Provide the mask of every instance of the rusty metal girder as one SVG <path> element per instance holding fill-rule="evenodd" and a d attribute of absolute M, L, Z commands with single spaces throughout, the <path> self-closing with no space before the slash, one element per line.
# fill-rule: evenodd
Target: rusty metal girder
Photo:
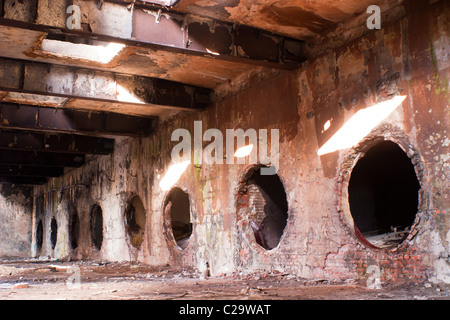
<path fill-rule="evenodd" d="M 0 165 L 0 176 L 6 176 L 10 177 L 14 176 L 27 177 L 58 177 L 62 175 L 64 171 L 64 167 L 40 167 L 29 165 Z"/>
<path fill-rule="evenodd" d="M 202 17 L 176 11 L 161 5 L 136 3 L 130 8 L 128 3 L 121 1 L 105 1 L 115 6 L 117 12 L 123 11 L 123 15 L 117 13 L 122 19 L 117 20 L 126 30 L 131 29 L 130 34 L 126 33 L 116 36 L 109 30 L 100 28 L 94 32 L 90 32 L 89 26 L 79 30 L 39 24 L 29 21 L 21 21 L 13 19 L 0 18 L 0 25 L 45 32 L 51 35 L 65 36 L 110 42 L 122 43 L 133 46 L 149 48 L 156 51 L 164 51 L 204 57 L 208 58 L 282 69 L 293 69 L 298 67 L 300 63 L 306 60 L 305 45 L 303 41 L 291 38 L 253 27 Z M 62 16 L 66 16 L 66 12 L 61 12 Z"/>
<path fill-rule="evenodd" d="M 107 110 L 110 105 L 117 113 L 144 114 L 152 115 L 152 110 L 174 110 L 197 111 L 207 107 L 211 102 L 211 90 L 183 84 L 162 79 L 120 74 L 112 72 L 98 71 L 84 68 L 61 66 L 46 63 L 42 63 L 6 58 L 0 58 L 0 91 L 58 97 L 86 101 L 104 105 Z M 139 108 L 139 111 L 134 111 L 133 108 Z M 1 74 L 8 75 L 2 78 Z"/>
<path fill-rule="evenodd" d="M 15 177 L 9 176 L 0 176 L 0 184 L 10 184 L 31 185 L 42 185 L 46 183 L 47 182 L 47 178 L 43 177 L 29 177 L 13 176 Z"/>
<path fill-rule="evenodd" d="M 41 167 L 81 167 L 85 162 L 85 155 L 81 154 L 56 153 L 52 152 L 38 152 L 32 151 L 10 150 L 1 150 L 0 155 L 0 164 L 7 165 L 31 165 Z"/>
<path fill-rule="evenodd" d="M 101 134 L 106 135 L 143 136 L 153 133 L 154 119 L 131 116 L 122 114 L 93 111 L 87 111 L 59 108 L 44 107 L 31 105 L 22 105 L 10 103 L 0 103 L 0 128 L 7 129 L 68 133 L 74 133 L 88 135 L 97 135 Z"/>
<path fill-rule="evenodd" d="M 202 18 L 201 19 L 185 14 L 171 12 L 167 9 L 156 8 L 154 9 L 135 9 L 133 13 L 133 20 L 132 37 L 140 42 L 160 45 L 167 45 L 171 48 L 182 49 L 185 54 L 201 54 L 213 58 L 283 69 L 295 69 L 305 60 L 304 47 L 304 42 L 288 38 L 263 30 L 252 27 L 215 20 Z"/>
<path fill-rule="evenodd" d="M 106 155 L 114 151 L 114 140 L 112 139 L 103 138 L 69 134 L 56 134 L 32 132 L 20 131 L 7 131 L 3 129 L 0 132 L 0 149 L 9 149 L 45 152 L 72 153 Z"/>

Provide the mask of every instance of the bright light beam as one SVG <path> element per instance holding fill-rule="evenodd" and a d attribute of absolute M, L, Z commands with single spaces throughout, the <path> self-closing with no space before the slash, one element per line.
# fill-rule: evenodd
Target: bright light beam
<path fill-rule="evenodd" d="M 118 101 L 123 102 L 132 103 L 143 104 L 144 102 L 132 94 L 129 89 L 127 89 L 122 86 L 118 84 L 117 83 L 116 90 L 116 97 Z"/>
<path fill-rule="evenodd" d="M 394 111 L 405 100 L 406 96 L 397 96 L 392 99 L 385 101 L 359 111 L 346 122 L 322 147 L 318 151 L 318 155 L 324 155 L 339 150 L 350 148 L 354 146 L 368 134 L 380 123 Z"/>
<path fill-rule="evenodd" d="M 212 51 L 206 48 L 206 50 L 209 54 L 216 55 L 221 55 L 219 53 L 215 52 Z"/>
<path fill-rule="evenodd" d="M 253 148 L 253 144 L 249 144 L 249 145 L 241 147 L 237 149 L 234 155 L 234 157 L 238 157 L 239 158 L 249 156 Z"/>
<path fill-rule="evenodd" d="M 162 179 L 159 184 L 162 190 L 165 191 L 169 190 L 178 180 L 184 172 L 190 163 L 190 161 L 185 161 L 180 163 L 174 164 L 170 166 L 167 172 Z"/>
<path fill-rule="evenodd" d="M 125 48 L 125 44 L 115 43 L 109 43 L 106 45 L 91 45 L 74 43 L 63 41 L 48 39 L 44 39 L 41 45 L 42 52 L 69 58 L 86 60 L 98 62 L 104 64 L 111 62 L 113 58 L 117 56 L 121 50 Z"/>

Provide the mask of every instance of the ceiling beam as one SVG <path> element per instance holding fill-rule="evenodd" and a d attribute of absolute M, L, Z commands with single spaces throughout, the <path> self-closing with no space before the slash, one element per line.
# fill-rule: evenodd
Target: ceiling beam
<path fill-rule="evenodd" d="M 85 155 L 83 154 L 53 153 L 55 152 L 36 152 L 32 151 L 12 150 L 1 150 L 0 155 L 0 164 L 5 165 L 31 165 L 37 167 L 81 167 L 85 162 Z"/>
<path fill-rule="evenodd" d="M 35 177 L 57 177 L 61 176 L 64 172 L 64 167 L 40 167 L 29 165 L 0 165 L 0 176 L 12 176 Z"/>
<path fill-rule="evenodd" d="M 99 9 L 97 1 L 73 1 L 73 5 L 79 5 L 81 18 L 80 29 L 69 29 L 66 22 L 68 16 L 66 12 L 67 8 L 54 0 L 53 10 L 45 10 L 39 6 L 21 9 L 27 12 L 26 17 L 17 13 L 18 7 L 5 7 L 4 18 L 0 18 L 0 25 L 46 32 L 50 34 L 76 36 L 80 38 L 123 43 L 133 46 L 147 47 L 154 50 L 186 54 L 216 59 L 283 69 L 297 68 L 301 62 L 305 60 L 304 42 L 256 28 L 175 11 L 164 6 L 138 3 L 132 6 L 122 1 L 101 1 L 104 5 Z"/>
<path fill-rule="evenodd" d="M 47 182 L 47 178 L 43 177 L 23 177 L 15 176 L 17 177 L 5 176 L 0 176 L 0 184 L 10 184 L 31 185 L 42 185 L 46 183 Z"/>
<path fill-rule="evenodd" d="M 176 48 L 187 54 L 197 55 L 202 54 L 215 59 L 233 61 L 273 68 L 284 69 L 291 69 L 298 68 L 299 64 L 305 60 L 304 42 L 292 39 L 263 30 L 248 26 L 210 19 L 177 12 L 175 13 L 164 7 L 147 5 L 145 9 L 136 7 L 132 15 L 132 38 L 146 44 L 152 43 Z"/>
<path fill-rule="evenodd" d="M 149 136 L 153 131 L 155 119 L 151 118 L 138 117 L 121 114 L 97 111 L 90 111 L 61 108 L 44 107 L 32 105 L 25 105 L 9 103 L 0 103 L 0 129 L 11 129 L 46 132 L 73 133 L 88 135 L 109 135 L 132 136 Z"/>
<path fill-rule="evenodd" d="M 68 134 L 57 134 L 9 130 L 7 131 L 3 129 L 0 132 L 0 149 L 32 151 L 45 152 L 70 153 L 105 155 L 110 154 L 114 149 L 114 140 L 105 138 Z"/>
<path fill-rule="evenodd" d="M 211 102 L 211 90 L 183 84 L 162 79 L 120 74 L 112 72 L 91 70 L 86 68 L 72 67 L 5 58 L 0 58 L 0 90 L 4 91 L 2 100 L 11 102 L 30 101 L 36 100 L 40 105 L 61 106 L 70 107 L 76 109 L 87 109 L 91 110 L 96 108 L 106 111 L 136 115 L 157 116 L 162 110 L 177 110 L 198 111 L 208 106 Z M 15 94 L 8 94 L 8 92 L 15 92 Z"/>

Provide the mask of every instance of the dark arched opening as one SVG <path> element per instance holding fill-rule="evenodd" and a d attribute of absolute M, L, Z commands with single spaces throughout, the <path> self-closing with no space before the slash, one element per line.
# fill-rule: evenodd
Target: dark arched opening
<path fill-rule="evenodd" d="M 36 231 L 36 246 L 38 254 L 39 252 L 42 248 L 43 242 L 43 227 L 42 220 L 39 220 Z"/>
<path fill-rule="evenodd" d="M 189 239 L 192 234 L 192 225 L 190 211 L 190 206 L 189 195 L 181 189 L 177 187 L 173 187 L 170 191 L 165 204 L 164 209 L 167 217 L 170 217 L 170 222 L 173 236 L 178 246 L 182 249 L 186 248 Z"/>
<path fill-rule="evenodd" d="M 58 227 L 56 219 L 53 217 L 51 221 L 50 235 L 51 249 L 54 250 L 56 246 L 57 240 L 57 235 Z"/>
<path fill-rule="evenodd" d="M 414 221 L 418 210 L 419 199 L 418 192 L 420 188 L 420 184 L 416 175 L 413 164 L 407 155 L 396 143 L 389 141 L 383 141 L 370 148 L 361 159 L 357 162 L 352 171 L 348 186 L 349 204 L 357 235 L 364 241 L 368 241 L 370 245 L 380 248 L 389 248 L 397 245 L 403 241 L 409 232 Z"/>
<path fill-rule="evenodd" d="M 90 223 L 91 239 L 93 244 L 96 249 L 100 250 L 102 245 L 103 239 L 103 221 L 102 210 L 100 206 L 96 204 L 91 208 L 90 219 Z"/>
<path fill-rule="evenodd" d="M 73 207 L 70 211 L 69 230 L 70 236 L 70 243 L 71 247 L 73 250 L 77 249 L 78 245 L 79 229 L 80 224 L 77 210 Z"/>
<path fill-rule="evenodd" d="M 139 196 L 135 196 L 129 201 L 125 210 L 125 217 L 126 229 L 131 243 L 135 248 L 140 248 L 144 238 L 145 225 L 146 221 L 146 216 L 143 204 Z"/>
<path fill-rule="evenodd" d="M 286 193 L 283 185 L 278 175 L 276 174 L 265 175 L 261 174 L 260 168 L 254 168 L 249 172 L 244 180 L 246 185 L 240 194 L 244 193 L 244 198 L 249 200 L 246 203 L 249 222 L 254 234 L 257 243 L 266 250 L 270 250 L 278 246 L 278 245 L 287 223 L 288 213 L 288 206 Z"/>

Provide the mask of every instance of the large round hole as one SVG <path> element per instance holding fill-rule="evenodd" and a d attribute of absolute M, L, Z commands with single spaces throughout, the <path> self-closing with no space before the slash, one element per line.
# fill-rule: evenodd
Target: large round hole
<path fill-rule="evenodd" d="M 257 169 L 250 172 L 250 176 L 246 180 L 245 192 L 248 197 L 247 207 L 248 219 L 257 243 L 266 250 L 270 250 L 274 248 L 278 245 L 287 223 L 288 213 L 288 206 L 286 194 L 282 183 L 278 175 L 261 175 L 261 170 Z"/>
<path fill-rule="evenodd" d="M 126 228 L 132 245 L 139 249 L 144 239 L 144 235 L 146 218 L 144 207 L 142 202 L 138 196 L 134 196 L 129 202 L 125 211 L 125 216 Z"/>
<path fill-rule="evenodd" d="M 91 239 L 93 244 L 96 249 L 100 250 L 102 245 L 103 239 L 103 221 L 102 210 L 100 206 L 96 204 L 91 208 L 90 217 L 90 223 Z"/>
<path fill-rule="evenodd" d="M 79 218 L 77 210 L 73 207 L 70 212 L 69 228 L 70 236 L 70 243 L 71 247 L 73 250 L 77 249 L 78 245 L 79 229 Z"/>
<path fill-rule="evenodd" d="M 53 217 L 51 221 L 50 235 L 50 239 L 51 245 L 52 250 L 54 250 L 56 246 L 57 240 L 57 231 L 58 227 L 57 224 L 56 219 Z"/>
<path fill-rule="evenodd" d="M 415 172 L 413 164 L 404 151 L 395 143 L 388 141 L 384 141 L 372 147 L 365 154 L 356 164 L 352 171 L 348 187 L 348 197 L 351 214 L 353 218 L 357 235 L 377 248 L 391 248 L 402 242 L 407 235 L 414 221 L 418 208 L 418 192 L 420 185 Z"/>
<path fill-rule="evenodd" d="M 43 241 L 43 227 L 42 220 L 40 220 L 37 226 L 36 233 L 36 247 L 38 252 L 42 249 Z"/>
<path fill-rule="evenodd" d="M 182 249 L 186 248 L 189 239 L 192 233 L 192 226 L 190 214 L 190 208 L 189 195 L 181 189 L 175 186 L 170 192 L 167 198 L 164 210 L 170 219 L 173 236 L 178 246 Z"/>

